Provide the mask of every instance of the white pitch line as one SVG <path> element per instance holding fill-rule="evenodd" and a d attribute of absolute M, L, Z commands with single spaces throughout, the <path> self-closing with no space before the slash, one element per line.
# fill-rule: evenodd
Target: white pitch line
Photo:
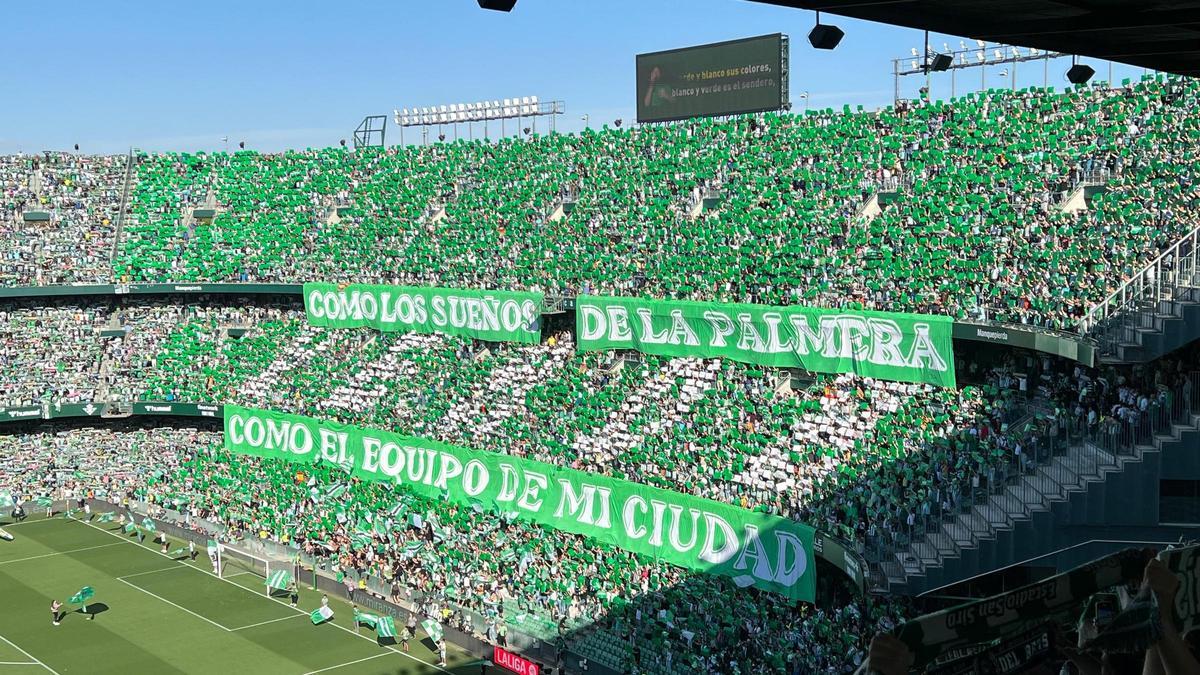
<path fill-rule="evenodd" d="M 50 518 L 46 518 L 35 518 L 6 524 L 0 523 L 0 528 L 8 529 L 14 527 L 49 522 L 54 522 L 62 519 Z"/>
<path fill-rule="evenodd" d="M 45 669 L 55 675 L 59 675 L 59 673 L 34 656 L 17 645 L 2 635 L 0 635 L 0 640 L 2 640 L 32 660 L 33 664 L 42 666 Z"/>
<path fill-rule="evenodd" d="M 201 619 L 227 632 L 231 632 L 233 630 L 221 624 L 169 600 L 151 592 L 131 582 L 118 578 L 117 580 L 131 587 L 155 598 L 191 615 Z"/>
<path fill-rule="evenodd" d="M 31 661 L 24 662 L 20 662 L 0 661 L 0 665 L 42 665 L 38 663 Z"/>
<path fill-rule="evenodd" d="M 283 617 L 260 622 L 235 628 L 229 630 L 233 631 L 237 631 L 286 620 L 298 618 L 300 615 L 293 614 L 288 616 Z"/>
<path fill-rule="evenodd" d="M 99 545 L 66 551 L 62 551 L 34 556 L 9 560 L 0 560 L 0 565 L 4 565 L 14 563 L 68 554 L 86 551 L 118 545 L 116 542 L 109 544 Z"/>
<path fill-rule="evenodd" d="M 96 526 L 89 522 L 73 519 L 77 522 L 118 538 L 123 542 L 135 545 L 142 550 L 157 554 L 173 560 L 169 555 L 165 555 L 139 544 L 131 539 L 127 539 L 115 533 Z M 201 568 L 182 561 L 174 561 L 179 564 L 225 582 L 249 592 L 260 595 L 254 590 Z M 433 663 L 425 661 L 391 646 L 386 646 L 387 649 L 394 653 L 432 668 L 448 675 L 454 675 L 452 672 Z M 328 623 L 336 628 L 377 645 L 377 640 L 335 623 Z M 268 597 L 268 599 L 289 608 L 303 616 L 307 616 L 310 614 L 297 608 L 292 608 L 289 603 L 275 598 Z"/>
<path fill-rule="evenodd" d="M 348 662 L 309 672 L 303 675 L 313 675 L 324 672 L 367 661 L 385 656 L 390 656 L 390 653 L 386 652 Z"/>
<path fill-rule="evenodd" d="M 174 566 L 170 567 L 147 571 L 116 577 L 121 580 L 135 577 L 169 571 L 181 569 L 179 566 Z"/>

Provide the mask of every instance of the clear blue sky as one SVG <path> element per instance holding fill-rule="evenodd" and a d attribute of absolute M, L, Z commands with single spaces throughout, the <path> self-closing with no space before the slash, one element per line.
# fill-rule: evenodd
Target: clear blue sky
<path fill-rule="evenodd" d="M 474 0 L 316 1 L 312 0 L 96 1 L 66 0 L 62 2 L 4 2 L 7 29 L 0 44 L 0 79 L 6 104 L 0 107 L 0 153 L 69 148 L 77 142 L 85 153 L 123 152 L 131 145 L 150 150 L 221 149 L 223 135 L 259 150 L 336 145 L 368 114 L 388 114 L 389 144 L 400 140 L 391 119 L 392 109 L 531 95 L 565 101 L 568 113 L 558 130 L 577 131 L 586 112 L 594 125 L 634 117 L 634 54 L 780 31 L 792 37 L 792 99 L 802 109 L 798 94 L 809 90 L 813 107 L 863 105 L 872 108 L 892 103 L 891 58 L 907 55 L 923 38 L 918 31 L 827 16 L 848 34 L 834 52 L 813 51 L 806 39 L 814 14 L 739 0 L 520 0 L 511 15 L 480 10 Z M 1018 69 L 1018 85 L 1042 84 L 1041 64 Z M 934 81 L 934 97 L 949 98 L 949 76 L 940 74 Z M 1067 62 L 1051 63 L 1050 83 L 1062 87 Z M 978 68 L 958 78 L 958 88 L 979 86 Z M 1118 65 L 1114 80 L 1141 75 L 1141 70 Z M 1102 80 L 1107 78 L 1108 63 L 1089 60 Z M 957 46 L 959 39 L 934 35 L 933 44 Z M 902 94 L 912 96 L 921 82 L 909 77 Z M 989 86 L 1005 86 L 993 67 Z"/>

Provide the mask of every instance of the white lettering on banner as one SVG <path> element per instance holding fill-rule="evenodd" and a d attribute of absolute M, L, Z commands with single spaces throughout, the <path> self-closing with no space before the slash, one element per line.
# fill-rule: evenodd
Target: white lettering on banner
<path fill-rule="evenodd" d="M 463 467 L 460 461 L 454 455 L 447 453 L 441 453 L 441 462 L 437 477 L 433 485 L 443 490 L 448 490 L 448 481 L 463 474 Z"/>
<path fill-rule="evenodd" d="M 324 306 L 321 301 L 322 295 L 321 291 L 317 290 L 313 290 L 306 298 L 306 309 L 307 313 L 316 318 L 325 318 Z"/>
<path fill-rule="evenodd" d="M 619 545 L 695 569 L 708 570 L 715 565 L 745 573 L 734 579 L 741 586 L 755 583 L 794 588 L 808 570 L 807 553 L 802 544 L 803 532 L 790 529 L 787 523 L 741 513 L 721 511 L 726 507 L 695 502 L 690 497 L 653 490 L 633 494 L 599 476 L 569 475 L 510 458 L 476 459 L 465 449 L 419 447 L 401 437 L 378 432 L 376 437 L 350 427 L 329 428 L 315 420 L 283 415 L 256 415 L 231 405 L 226 420 L 226 446 L 243 453 L 303 462 L 318 461 L 342 464 L 351 459 L 355 475 L 370 479 L 423 485 L 453 500 L 482 496 L 487 508 L 521 512 L 523 517 L 546 526 L 603 537 L 610 534 Z M 499 473 L 497 485 L 489 491 L 494 471 Z"/>
<path fill-rule="evenodd" d="M 445 327 L 448 323 L 448 319 L 446 311 L 446 298 L 442 296 L 432 296 L 430 304 L 432 324 Z"/>
<path fill-rule="evenodd" d="M 641 326 L 641 340 L 646 343 L 651 344 L 678 344 L 673 342 L 669 342 L 670 335 L 670 331 L 665 329 L 660 333 L 656 334 L 653 328 L 651 311 L 647 308 L 638 308 L 635 312 L 638 316 Z"/>
<path fill-rule="evenodd" d="M 716 514 L 705 513 L 706 536 L 699 558 L 703 561 L 715 564 L 721 564 L 727 562 L 737 551 L 739 546 L 736 534 L 727 521 Z M 716 546 L 715 536 L 719 531 L 724 540 L 720 547 Z"/>
<path fill-rule="evenodd" d="M 625 530 L 625 534 L 635 541 L 645 536 L 647 529 L 643 526 L 637 524 L 634 520 L 635 517 L 634 510 L 638 509 L 644 514 L 648 511 L 645 500 L 637 495 L 632 495 L 626 499 L 622 512 L 622 520 Z"/>
<path fill-rule="evenodd" d="M 722 348 L 727 346 L 726 338 L 732 335 L 735 329 L 733 322 L 729 317 L 721 313 L 714 311 L 705 311 L 702 316 L 711 326 L 713 333 L 711 345 L 716 348 Z"/>
<path fill-rule="evenodd" d="M 527 470 L 524 472 L 526 481 L 524 490 L 521 497 L 517 503 L 518 507 L 531 512 L 536 512 L 540 510 L 543 500 L 539 498 L 540 491 L 548 487 L 549 483 L 547 477 L 543 474 Z"/>
<path fill-rule="evenodd" d="M 565 478 L 559 478 L 559 483 L 562 494 L 557 508 L 555 512 L 555 518 L 563 518 L 565 514 L 575 518 L 578 522 L 607 529 L 611 528 L 610 492 L 609 488 L 599 488 L 584 483 L 581 490 L 577 495 L 571 481 Z M 597 515 L 597 502 L 600 507 Z"/>
<path fill-rule="evenodd" d="M 501 487 L 497 497 L 497 502 L 512 502 L 517 496 L 517 489 L 519 485 L 519 480 L 516 469 L 510 464 L 500 463 L 501 477 Z"/>
<path fill-rule="evenodd" d="M 230 439 L 234 445 L 245 445 L 245 439 L 243 433 L 244 421 L 240 415 L 234 414 L 228 418 L 228 431 Z"/>
<path fill-rule="evenodd" d="M 870 362 L 881 365 L 904 367 L 906 363 L 900 348 L 903 340 L 903 333 L 895 322 L 873 318 L 868 320 L 873 338 L 871 342 L 872 346 L 872 351 L 869 358 Z"/>
<path fill-rule="evenodd" d="M 269 419 L 264 423 L 260 417 L 254 417 L 244 420 L 235 414 L 230 421 L 230 435 L 235 443 L 266 450 L 274 450 L 299 455 L 306 455 L 312 451 L 314 440 L 311 432 L 306 425 L 289 421 L 278 423 L 274 420 Z"/>
<path fill-rule="evenodd" d="M 687 542 L 683 542 L 680 535 L 683 507 L 676 505 L 671 505 L 669 509 L 672 517 L 672 522 L 668 539 L 671 546 L 680 553 L 685 553 L 689 551 L 696 545 L 697 537 L 698 523 L 700 516 L 700 511 L 693 508 L 688 509 L 691 519 L 691 539 Z"/>
<path fill-rule="evenodd" d="M 947 361 L 933 346 L 928 323 L 913 324 L 912 344 L 904 351 L 905 333 L 895 321 L 881 318 L 867 318 L 857 315 L 826 315 L 819 317 L 815 330 L 808 315 L 765 312 L 758 317 L 746 311 L 733 316 L 712 308 L 701 315 L 711 329 L 707 347 L 717 349 L 730 347 L 730 338 L 736 339 L 736 349 L 757 354 L 777 354 L 818 355 L 824 358 L 863 361 L 883 366 L 921 368 L 942 372 L 948 369 Z M 634 308 L 635 320 L 631 326 L 628 308 L 621 305 L 599 306 L 580 301 L 576 309 L 581 319 L 581 342 L 604 340 L 613 344 L 633 346 L 636 341 L 649 345 L 700 346 L 701 340 L 681 309 L 671 309 L 666 317 L 655 316 L 651 308 Z M 654 319 L 667 319 L 668 324 L 656 331 Z"/>
<path fill-rule="evenodd" d="M 464 491 L 468 496 L 475 497 L 482 493 L 486 488 L 490 479 L 490 473 L 484 463 L 477 459 L 468 461 L 464 474 L 463 487 Z"/>
<path fill-rule="evenodd" d="M 947 370 L 947 364 L 945 360 L 936 350 L 930 337 L 930 330 L 928 324 L 919 324 L 914 324 L 914 331 L 916 335 L 908 360 L 909 367 L 922 368 L 943 372 Z"/>
<path fill-rule="evenodd" d="M 369 473 L 376 473 L 380 472 L 379 459 L 382 445 L 380 440 L 369 436 L 364 436 L 362 442 L 364 453 L 363 451 L 362 469 Z"/>
<path fill-rule="evenodd" d="M 788 588 L 795 584 L 803 574 L 807 566 L 807 560 L 800 540 L 792 533 L 780 530 L 773 531 L 777 544 L 777 568 L 774 581 Z M 791 553 L 790 564 L 788 554 Z"/>
<path fill-rule="evenodd" d="M 597 340 L 604 336 L 606 332 L 606 324 L 604 312 L 600 308 L 593 305 L 583 304 L 577 304 L 577 310 L 581 317 L 583 326 L 582 335 L 582 340 Z"/>
<path fill-rule="evenodd" d="M 652 529 L 648 544 L 657 547 L 662 547 L 663 517 L 667 505 L 663 501 L 651 499 L 651 508 L 652 514 L 651 518 Z"/>
<path fill-rule="evenodd" d="M 425 295 L 368 289 L 345 290 L 312 290 L 306 297 L 306 309 L 313 318 L 334 321 L 346 321 L 353 320 L 403 326 L 410 326 L 431 322 L 435 328 L 454 328 L 496 332 L 503 331 L 510 332 L 536 330 L 540 309 L 538 303 L 529 299 L 519 301 L 512 299 L 504 300 L 488 295 L 482 297 L 434 294 L 427 299 Z"/>
<path fill-rule="evenodd" d="M 324 428 L 320 428 L 318 432 L 320 439 L 320 445 L 319 452 L 322 459 L 333 464 L 337 462 L 338 451 L 339 447 L 344 447 L 347 434 L 339 434 L 332 430 Z"/>
<path fill-rule="evenodd" d="M 744 527 L 746 540 L 739 556 L 734 565 L 734 570 L 744 570 L 748 568 L 748 560 L 753 562 L 752 574 L 758 579 L 772 579 L 774 574 L 770 566 L 770 561 L 759 537 L 758 527 L 746 523 Z"/>

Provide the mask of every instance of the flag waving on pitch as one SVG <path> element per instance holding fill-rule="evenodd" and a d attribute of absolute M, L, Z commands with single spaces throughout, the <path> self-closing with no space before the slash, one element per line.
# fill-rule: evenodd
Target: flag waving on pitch
<path fill-rule="evenodd" d="M 354 615 L 355 624 L 375 629 L 382 618 L 378 615 L 360 611 L 355 608 Z"/>
<path fill-rule="evenodd" d="M 379 638 L 392 638 L 396 637 L 396 632 L 394 618 L 390 616 L 381 616 L 375 627 Z"/>
<path fill-rule="evenodd" d="M 13 536 L 2 528 L 0 528 L 0 539 L 8 541 L 12 541 L 14 540 Z"/>
<path fill-rule="evenodd" d="M 436 642 L 441 640 L 443 635 L 443 629 L 439 622 L 433 619 L 427 619 L 421 622 L 421 625 L 429 636 L 432 639 Z"/>
<path fill-rule="evenodd" d="M 84 586 L 75 594 L 68 599 L 68 602 L 72 604 L 85 604 L 90 598 L 94 596 L 94 589 L 89 586 Z"/>
<path fill-rule="evenodd" d="M 277 570 L 272 572 L 266 581 L 266 585 L 272 589 L 283 590 L 287 590 L 291 580 L 291 573 L 286 570 Z"/>
<path fill-rule="evenodd" d="M 326 606 L 322 606 L 311 613 L 310 618 L 313 625 L 317 625 L 329 620 L 334 616 L 333 610 Z"/>

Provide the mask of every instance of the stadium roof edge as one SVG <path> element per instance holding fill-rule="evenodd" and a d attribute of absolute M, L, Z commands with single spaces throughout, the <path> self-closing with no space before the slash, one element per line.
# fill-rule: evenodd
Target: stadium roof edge
<path fill-rule="evenodd" d="M 1166 72 L 1191 76 L 1200 75 L 1200 0 L 1144 0 L 1136 3 L 1122 0 L 916 0 L 750 0 L 756 2 L 808 10 L 1005 44 L 1106 59 Z"/>

